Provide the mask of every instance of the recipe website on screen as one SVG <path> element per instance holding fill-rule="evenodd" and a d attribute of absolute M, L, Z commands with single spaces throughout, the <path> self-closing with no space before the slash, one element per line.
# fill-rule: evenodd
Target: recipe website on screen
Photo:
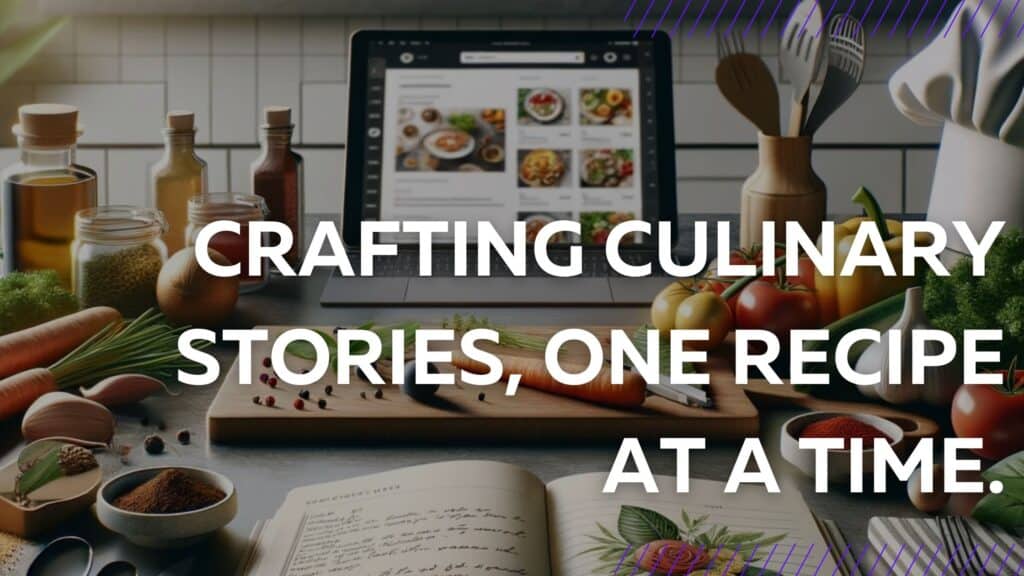
<path fill-rule="evenodd" d="M 367 154 L 366 220 L 489 220 L 507 240 L 512 238 L 512 222 L 525 220 L 531 240 L 542 225 L 553 220 L 574 220 L 582 223 L 581 237 L 558 237 L 556 241 L 601 245 L 608 223 L 657 216 L 644 202 L 642 188 L 656 177 L 644 170 L 645 138 L 648 134 L 653 159 L 653 126 L 642 126 L 639 108 L 654 97 L 642 77 L 644 53 L 633 43 L 612 53 L 532 45 L 529 49 L 458 49 L 441 46 L 381 46 L 373 49 L 370 66 Z M 379 128 L 373 100 L 383 99 Z"/>

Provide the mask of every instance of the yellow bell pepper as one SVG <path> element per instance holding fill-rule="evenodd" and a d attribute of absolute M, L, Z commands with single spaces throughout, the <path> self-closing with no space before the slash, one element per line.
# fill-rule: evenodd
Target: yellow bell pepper
<path fill-rule="evenodd" d="M 829 324 L 917 284 L 917 278 L 901 276 L 886 277 L 878 267 L 858 267 L 851 276 L 839 276 L 852 246 L 854 238 L 862 223 L 875 222 L 882 234 L 886 251 L 895 268 L 899 271 L 902 259 L 903 242 L 901 222 L 885 218 L 877 201 L 866 188 L 861 187 L 853 197 L 853 202 L 864 207 L 867 216 L 854 218 L 835 226 L 834 232 L 835 244 L 835 260 L 834 275 L 825 276 L 816 270 L 815 284 L 823 325 Z M 871 245 L 865 245 L 865 251 L 872 250 Z"/>

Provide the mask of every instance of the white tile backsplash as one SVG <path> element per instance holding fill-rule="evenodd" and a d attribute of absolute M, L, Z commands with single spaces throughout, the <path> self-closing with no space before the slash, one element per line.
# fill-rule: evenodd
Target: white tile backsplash
<path fill-rule="evenodd" d="M 220 144 L 233 144 L 254 142 L 256 137 L 256 57 L 224 56 L 213 56 L 212 61 L 212 83 L 211 120 L 212 126 L 211 141 Z"/>
<path fill-rule="evenodd" d="M 167 94 L 167 110 L 191 110 L 195 115 L 195 122 L 197 129 L 196 142 L 201 144 L 210 143 L 212 134 L 211 113 L 211 62 L 209 58 L 201 56 L 170 56 L 166 58 L 167 74 L 166 90 Z"/>
<path fill-rule="evenodd" d="M 212 43 L 211 47 L 213 55 L 236 56 L 254 55 L 256 51 L 256 19 L 248 16 L 219 16 L 213 18 L 211 35 Z"/>
<path fill-rule="evenodd" d="M 302 125 L 303 143 L 312 144 L 343 144 L 346 138 L 347 96 L 347 86 L 343 84 L 309 84 L 303 85 L 302 96 Z"/>
<path fill-rule="evenodd" d="M 169 16 L 166 20 L 166 54 L 176 56 L 209 55 L 211 48 L 211 32 L 210 19 L 203 17 L 179 16 Z"/>
<path fill-rule="evenodd" d="M 270 16 L 259 18 L 257 33 L 257 51 L 259 55 L 286 56 L 299 56 L 302 52 L 302 38 L 301 19 L 297 17 Z"/>
<path fill-rule="evenodd" d="M 38 101 L 66 103 L 80 108 L 79 118 L 85 130 L 80 142 L 88 144 L 136 144 L 161 142 L 160 131 L 165 110 L 163 86 L 158 84 L 43 84 L 37 86 L 35 96 Z"/>
<path fill-rule="evenodd" d="M 154 16 L 126 16 L 121 19 L 120 54 L 130 56 L 162 56 L 165 52 L 165 27 L 163 18 Z"/>
<path fill-rule="evenodd" d="M 74 19 L 75 52 L 80 55 L 102 55 L 115 56 L 119 54 L 120 44 L 120 32 L 118 18 L 109 16 L 89 16 Z"/>
<path fill-rule="evenodd" d="M 258 58 L 257 81 L 257 117 L 262 123 L 262 111 L 264 107 L 274 105 L 289 106 L 292 110 L 292 119 L 296 126 L 296 132 L 293 136 L 297 141 L 301 141 L 301 116 L 300 87 L 302 72 L 302 62 L 300 57 L 284 56 L 276 56 L 266 57 L 262 56 Z"/>
<path fill-rule="evenodd" d="M 625 23 L 618 17 L 490 17 L 454 18 L 422 14 L 388 17 L 295 16 L 228 14 L 214 16 L 104 15 L 78 17 L 0 91 L 0 119 L 7 127 L 15 120 L 17 105 L 35 100 L 59 100 L 82 107 L 84 153 L 100 169 L 108 201 L 144 203 L 148 166 L 159 156 L 164 113 L 169 109 L 187 109 L 196 112 L 197 142 L 210 165 L 210 190 L 247 191 L 249 165 L 257 153 L 259 110 L 270 103 L 293 106 L 296 123 L 295 141 L 306 157 L 308 211 L 338 211 L 346 134 L 348 36 L 354 30 L 370 28 L 421 29 L 632 29 L 640 15 Z M 882 198 L 885 209 L 926 210 L 935 153 L 918 145 L 935 145 L 939 129 L 918 127 L 903 118 L 891 104 L 886 83 L 888 76 L 927 41 L 920 32 L 908 40 L 904 25 L 890 38 L 885 24 L 869 42 L 865 84 L 815 138 L 830 148 L 815 150 L 815 164 L 830 188 L 830 210 L 844 207 L 856 186 L 866 184 Z M 689 147 L 677 152 L 679 208 L 687 212 L 726 213 L 737 211 L 740 188 L 756 162 L 756 130 L 724 101 L 713 83 L 716 61 L 716 37 L 703 26 L 690 35 L 691 20 L 682 21 L 672 41 L 676 139 Z M 745 38 L 748 50 L 762 54 L 774 73 L 778 75 L 778 23 L 762 37 L 762 28 L 774 3 L 769 1 Z M 650 12 L 645 30 L 658 21 L 661 3 Z M 668 13 L 661 29 L 671 29 L 677 10 Z M 718 5 L 709 5 L 707 19 L 714 17 Z M 748 23 L 740 19 L 735 26 L 742 32 Z M 707 144 L 726 148 L 693 149 Z M 695 0 L 691 14 L 703 4 Z M 785 102 L 789 87 L 780 89 Z"/>

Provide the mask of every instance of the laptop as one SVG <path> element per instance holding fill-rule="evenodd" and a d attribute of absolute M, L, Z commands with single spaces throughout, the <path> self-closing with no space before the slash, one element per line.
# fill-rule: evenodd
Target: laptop
<path fill-rule="evenodd" d="M 348 255 L 358 271 L 360 232 L 363 221 L 490 221 L 506 243 L 513 240 L 513 222 L 525 222 L 527 240 L 549 221 L 579 221 L 581 234 L 558 236 L 551 260 L 567 259 L 571 245 L 583 246 L 584 275 L 572 278 L 548 277 L 532 263 L 526 276 L 512 276 L 497 260 L 489 277 L 475 277 L 471 266 L 468 276 L 454 276 L 452 244 L 434 241 L 431 277 L 420 276 L 416 237 L 394 236 L 399 255 L 375 259 L 373 278 L 331 275 L 321 295 L 322 305 L 538 305 L 625 306 L 646 305 L 667 282 L 656 262 L 657 236 L 635 235 L 621 252 L 628 263 L 653 262 L 654 276 L 628 279 L 612 272 L 605 261 L 604 242 L 613 226 L 625 220 L 668 221 L 677 221 L 670 41 L 664 33 L 634 35 L 631 31 L 361 31 L 351 37 L 348 125 L 342 232 Z"/>

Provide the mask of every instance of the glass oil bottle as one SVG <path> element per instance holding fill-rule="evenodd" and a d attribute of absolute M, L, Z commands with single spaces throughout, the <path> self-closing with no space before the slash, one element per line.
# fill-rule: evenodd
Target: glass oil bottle
<path fill-rule="evenodd" d="M 167 124 L 164 132 L 165 150 L 162 159 L 152 167 L 150 181 L 154 207 L 163 213 L 166 223 L 166 231 L 163 237 L 168 253 L 172 255 L 186 245 L 185 235 L 188 222 L 188 203 L 190 199 L 207 193 L 207 164 L 195 154 L 194 144 L 195 138 L 194 113 L 186 111 L 170 111 L 167 116 Z"/>
<path fill-rule="evenodd" d="M 54 269 L 64 286 L 70 289 L 71 275 L 71 246 L 75 236 L 75 214 L 80 210 L 95 207 L 97 203 L 97 176 L 95 171 L 75 163 L 76 144 L 81 131 L 78 125 L 78 111 L 75 107 L 58 104 L 32 104 L 19 107 L 19 123 L 13 127 L 20 151 L 20 161 L 3 171 L 1 200 L 3 251 L 2 272 Z"/>

